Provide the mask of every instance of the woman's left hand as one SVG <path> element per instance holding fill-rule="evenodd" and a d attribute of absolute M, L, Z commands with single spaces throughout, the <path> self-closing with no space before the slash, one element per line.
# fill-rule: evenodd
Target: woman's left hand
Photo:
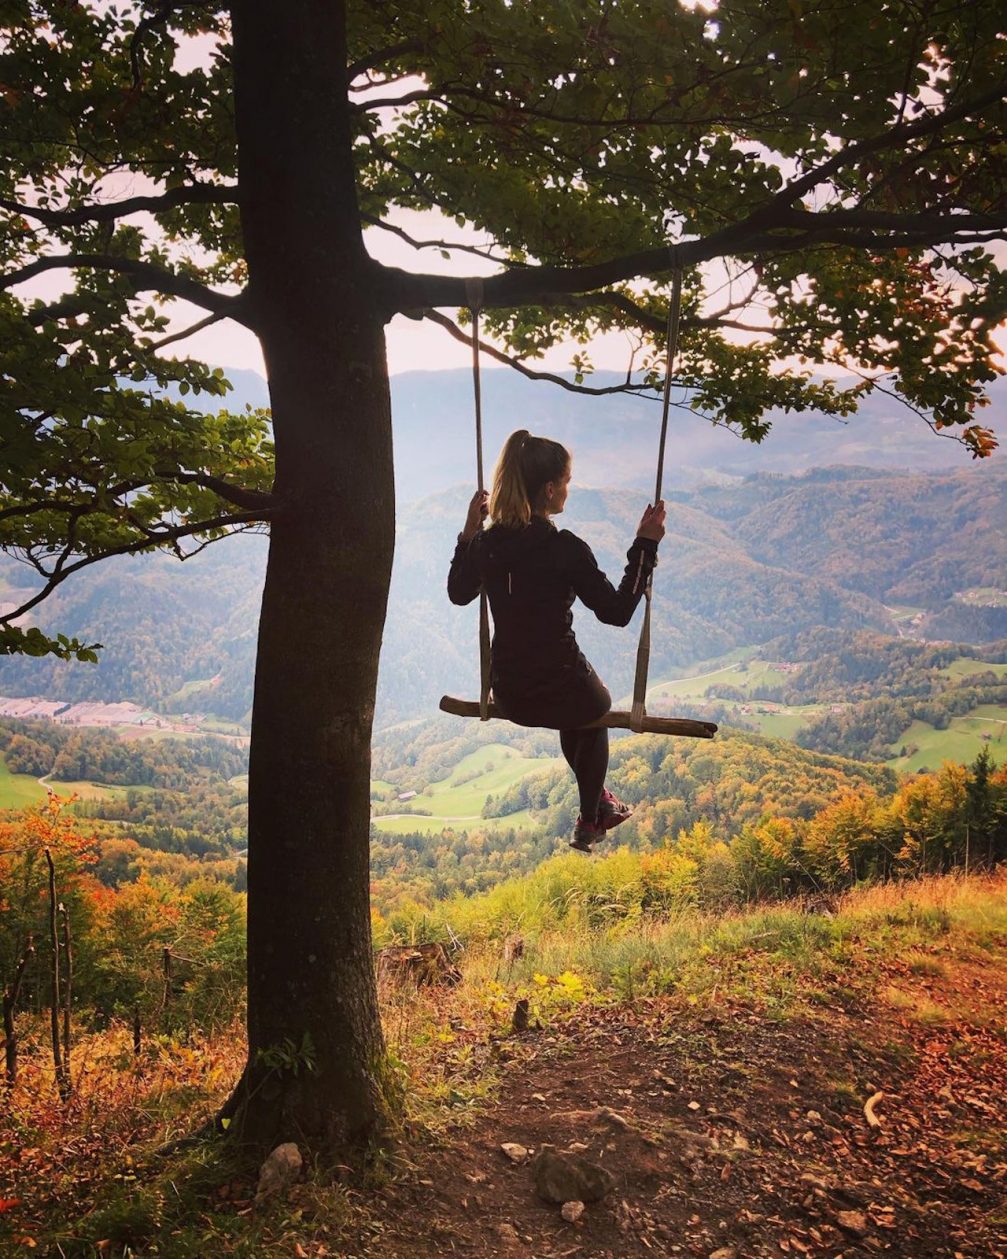
<path fill-rule="evenodd" d="M 488 514 L 488 492 L 484 490 L 475 493 L 470 501 L 465 524 L 462 534 L 463 541 L 470 541 L 481 528 L 482 523 Z"/>

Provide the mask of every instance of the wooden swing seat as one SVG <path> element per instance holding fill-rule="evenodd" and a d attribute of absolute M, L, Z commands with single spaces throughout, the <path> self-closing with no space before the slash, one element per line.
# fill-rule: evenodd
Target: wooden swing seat
<path fill-rule="evenodd" d="M 669 718 L 644 715 L 638 726 L 637 732 L 700 738 L 712 738 L 719 728 L 715 723 L 683 718 Z M 439 706 L 441 710 L 454 716 L 474 718 L 480 718 L 480 705 L 478 701 L 467 701 L 445 695 L 441 698 Z M 630 711 L 611 710 L 601 718 L 588 724 L 588 727 L 603 727 L 615 729 L 633 729 Z M 491 700 L 488 706 L 488 718 L 506 720 Z"/>

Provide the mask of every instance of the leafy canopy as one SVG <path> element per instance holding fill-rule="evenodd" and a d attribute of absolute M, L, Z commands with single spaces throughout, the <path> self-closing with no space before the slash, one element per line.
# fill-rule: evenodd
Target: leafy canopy
<path fill-rule="evenodd" d="M 332 83 L 345 79 L 362 229 L 404 238 L 416 248 L 415 269 L 372 268 L 386 318 L 403 311 L 466 334 L 443 310 L 474 301 L 459 270 L 480 272 L 485 319 L 507 359 L 523 367 L 564 338 L 578 339 L 577 380 L 590 373 L 590 337 L 620 328 L 639 344 L 627 390 L 652 391 L 660 385 L 668 272 L 683 269 L 686 301 L 676 378 L 686 405 L 756 441 L 765 437 L 772 408 L 848 414 L 875 387 L 896 391 L 928 421 L 988 455 L 996 440 L 974 417 L 999 369 L 991 334 L 1007 313 L 1007 288 L 995 254 L 1007 226 L 1007 44 L 994 4 L 873 1 L 826 7 L 801 0 L 722 0 L 718 5 L 651 0 L 429 1 L 347 4 L 349 66 L 332 65 Z M 229 387 L 221 372 L 185 354 L 184 331 L 229 318 L 256 327 L 245 293 L 227 9 L 211 4 L 5 0 L 0 9 L 0 484 L 0 546 L 28 562 L 33 594 L 1 621 L 0 649 L 92 653 L 88 646 L 26 633 L 12 623 L 74 571 L 107 555 L 169 545 L 182 555 L 234 530 L 264 525 L 274 508 L 269 415 L 217 409 Z M 406 210 L 430 214 L 430 238 L 413 237 Z M 297 240 L 276 242 L 297 271 Z M 838 364 L 853 385 L 822 380 Z"/>

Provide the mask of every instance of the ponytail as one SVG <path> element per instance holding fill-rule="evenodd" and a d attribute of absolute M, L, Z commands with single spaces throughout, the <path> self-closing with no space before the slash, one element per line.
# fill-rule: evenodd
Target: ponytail
<path fill-rule="evenodd" d="M 511 434 L 504 446 L 495 469 L 489 503 L 489 513 L 494 523 L 508 527 L 522 527 L 530 522 L 537 500 L 547 482 L 560 480 L 570 463 L 570 453 L 559 443 L 547 438 L 531 436 L 527 430 L 519 430 Z"/>

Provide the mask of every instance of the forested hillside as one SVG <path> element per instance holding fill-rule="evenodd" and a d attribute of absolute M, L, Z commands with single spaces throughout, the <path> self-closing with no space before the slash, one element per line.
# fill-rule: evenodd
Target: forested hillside
<path fill-rule="evenodd" d="M 1001 588 L 1007 567 L 1007 475 L 997 466 L 928 475 L 847 469 L 820 470 L 794 477 L 757 475 L 738 482 L 675 492 L 656 582 L 652 677 L 738 648 L 818 626 L 924 634 L 958 619 L 974 630 L 969 642 L 1002 635 L 1003 609 L 961 600 L 968 591 Z M 255 608 L 263 572 L 265 538 L 235 538 L 182 565 L 165 556 L 114 561 L 69 582 L 46 605 L 46 624 L 107 644 L 98 666 L 67 665 L 51 660 L 0 660 L 0 694 L 40 694 L 62 699 L 130 699 L 170 711 L 201 710 L 239 720 L 249 711 L 255 639 Z M 395 575 L 385 636 L 378 716 L 381 725 L 432 713 L 442 692 L 471 693 L 476 681 L 475 614 L 447 604 L 444 577 L 468 491 L 460 486 L 400 509 Z M 599 491 L 575 485 L 563 524 L 583 533 L 610 574 L 619 572 L 645 496 L 633 491 Z M 630 687 L 634 635 L 598 625 L 582 613 L 578 631 L 586 649 L 617 695 Z M 0 571 L 9 584 L 23 583 L 25 570 L 7 560 Z M 895 620 L 889 608 L 907 604 L 917 623 Z"/>
<path fill-rule="evenodd" d="M 896 776 L 888 769 L 801 750 L 790 743 L 724 729 L 713 742 L 668 739 L 655 736 L 631 736 L 614 743 L 610 779 L 613 789 L 636 808 L 635 816 L 618 830 L 618 843 L 632 848 L 653 849 L 700 822 L 709 825 L 720 839 L 729 840 L 764 817 L 809 819 L 842 792 L 867 789 L 886 795 L 895 790 Z M 533 820 L 513 828 L 491 827 L 472 821 L 441 829 L 440 834 L 387 834 L 380 827 L 380 818 L 372 831 L 373 894 L 376 907 L 384 913 L 410 899 L 427 905 L 452 893 L 469 894 L 489 888 L 508 876 L 529 873 L 565 839 L 579 811 L 575 784 L 566 767 L 552 763 L 486 804 L 486 816 L 505 818 L 532 809 Z M 443 764 L 460 759 L 462 744 L 424 732 L 419 745 L 404 744 L 404 757 L 436 777 Z"/>

